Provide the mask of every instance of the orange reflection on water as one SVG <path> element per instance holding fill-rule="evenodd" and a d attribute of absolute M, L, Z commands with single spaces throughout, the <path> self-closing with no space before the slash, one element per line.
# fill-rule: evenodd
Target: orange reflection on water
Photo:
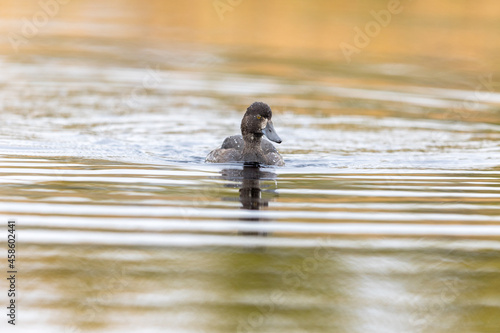
<path fill-rule="evenodd" d="M 447 0 L 438 2 L 427 0 L 414 1 L 404 0 L 342 2 L 320 1 L 270 1 L 259 0 L 235 2 L 231 6 L 226 0 L 204 1 L 147 1 L 130 0 L 107 2 L 88 0 L 61 1 L 56 10 L 47 10 L 37 2 L 23 2 L 8 0 L 0 3 L 0 17 L 3 21 L 0 31 L 4 36 L 18 35 L 30 41 L 22 46 L 21 53 L 41 49 L 57 49 L 60 38 L 96 38 L 106 40 L 110 43 L 132 43 L 145 47 L 152 44 L 168 46 L 172 42 L 185 42 L 216 47 L 222 45 L 226 48 L 246 48 L 255 53 L 264 53 L 304 55 L 343 61 L 345 56 L 338 45 L 342 43 L 350 44 L 361 52 L 353 54 L 352 60 L 361 62 L 373 59 L 386 58 L 402 62 L 407 59 L 430 58 L 476 62 L 491 69 L 494 64 L 494 55 L 498 53 L 500 45 L 497 37 L 500 30 L 500 2 L 491 0 L 476 3 Z M 391 15 L 385 27 L 380 25 L 375 18 L 395 2 L 398 9 L 397 13 Z M 30 37 L 22 36 L 30 23 L 37 26 L 37 32 Z M 12 54 L 13 50 L 8 40 L 4 39 L 1 48 L 2 53 Z M 364 39 L 359 36 L 358 29 L 367 34 Z M 46 23 L 42 15 L 48 11 L 49 17 Z M 50 3 L 57 0 L 46 0 Z"/>

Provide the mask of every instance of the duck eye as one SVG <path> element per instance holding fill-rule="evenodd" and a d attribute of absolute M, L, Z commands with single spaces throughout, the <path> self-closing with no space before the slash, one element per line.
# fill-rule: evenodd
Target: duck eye
<path fill-rule="evenodd" d="M 257 115 L 257 119 L 261 119 L 261 116 L 259 115 Z"/>

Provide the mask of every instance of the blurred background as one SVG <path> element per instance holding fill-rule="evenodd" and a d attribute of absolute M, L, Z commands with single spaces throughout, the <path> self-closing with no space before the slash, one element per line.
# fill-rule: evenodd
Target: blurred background
<path fill-rule="evenodd" d="M 270 57 L 283 62 L 283 66 L 293 60 L 307 62 L 316 61 L 330 65 L 322 71 L 334 70 L 333 64 L 344 65 L 345 59 L 339 46 L 342 42 L 354 45 L 355 26 L 364 31 L 368 22 L 376 20 L 372 12 L 388 11 L 392 3 L 396 5 L 387 22 L 370 41 L 352 61 L 362 63 L 408 63 L 437 69 L 463 72 L 475 70 L 494 71 L 498 65 L 495 59 L 499 46 L 495 39 L 499 28 L 498 17 L 500 6 L 496 1 L 443 1 L 438 4 L 427 1 L 396 0 L 392 1 L 373 0 L 332 3 L 328 1 L 254 1 L 236 0 L 175 2 L 171 1 L 151 1 L 147 2 L 120 0 L 102 2 L 94 1 L 15 1 L 7 0 L 2 2 L 2 29 L 5 37 L 15 34 L 26 39 L 17 55 L 27 57 L 31 54 L 73 57 L 81 59 L 89 54 L 96 55 L 112 49 L 121 51 L 106 60 L 114 62 L 135 60 L 138 65 L 146 59 L 147 52 L 165 52 L 193 47 L 200 52 L 220 54 L 240 54 L 239 61 L 252 69 L 252 62 L 243 57 Z M 3 37 L 2 50 L 5 55 L 15 55 L 9 40 Z M 33 34 L 22 35 L 29 30 L 27 21 L 38 30 Z M 290 75 L 300 73 L 299 65 Z"/>
<path fill-rule="evenodd" d="M 305 0 L 192 0 L 188 1 L 134 0 L 3 0 L 0 4 L 0 219 L 15 219 L 18 226 L 18 324 L 14 327 L 2 320 L 2 332 L 288 332 L 497 332 L 500 326 L 499 259 L 500 241 L 500 60 L 500 1 L 356 0 L 347 1 Z M 283 168 L 204 164 L 205 156 L 229 135 L 237 134 L 244 110 L 254 101 L 264 101 L 272 107 L 274 126 L 284 142 L 277 147 L 287 163 Z M 6 279 L 1 279 L 0 288 L 7 291 Z M 9 304 L 4 292 L 0 304 Z"/>

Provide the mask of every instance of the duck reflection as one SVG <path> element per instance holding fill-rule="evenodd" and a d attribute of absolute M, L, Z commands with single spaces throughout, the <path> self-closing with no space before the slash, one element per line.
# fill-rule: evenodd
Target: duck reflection
<path fill-rule="evenodd" d="M 268 207 L 269 202 L 272 198 L 277 196 L 276 190 L 276 174 L 268 169 L 262 169 L 258 163 L 245 163 L 242 169 L 226 169 L 222 170 L 222 178 L 236 183 L 239 188 L 239 199 L 242 205 L 241 209 L 252 210 L 250 211 L 259 210 L 263 207 Z M 239 219 L 248 222 L 257 222 L 265 221 L 268 219 L 263 219 L 256 214 L 250 217 L 244 217 Z M 238 233 L 244 235 L 263 236 L 267 236 L 267 232 L 261 231 L 242 231 Z M 271 181 L 275 188 L 271 188 L 269 181 Z M 266 194 L 263 198 L 263 191 Z M 271 196 L 267 195 L 269 193 L 273 194 Z"/>

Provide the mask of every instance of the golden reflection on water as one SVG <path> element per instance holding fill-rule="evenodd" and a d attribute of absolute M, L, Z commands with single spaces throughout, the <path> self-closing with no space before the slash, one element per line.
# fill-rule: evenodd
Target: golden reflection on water
<path fill-rule="evenodd" d="M 131 44 L 143 47 L 167 47 L 173 43 L 184 43 L 197 44 L 201 47 L 221 47 L 231 50 L 243 49 L 252 54 L 264 53 L 279 56 L 304 56 L 315 58 L 329 59 L 333 62 L 345 62 L 344 56 L 339 47 L 342 42 L 355 45 L 355 26 L 364 31 L 366 24 L 375 20 L 372 11 L 379 13 L 395 1 L 399 3 L 398 13 L 390 16 L 388 24 L 372 37 L 366 47 L 360 44 L 361 52 L 352 57 L 355 62 L 390 60 L 402 63 L 417 62 L 429 65 L 435 62 L 437 66 L 459 66 L 458 70 L 498 70 L 496 56 L 500 50 L 500 44 L 498 40 L 500 3 L 494 0 L 475 2 L 440 1 L 422 0 L 417 1 L 401 0 L 335 2 L 324 0 L 312 1 L 264 0 L 242 1 L 224 13 L 222 21 L 213 5 L 215 1 L 166 1 L 156 0 L 148 1 L 126 0 L 120 1 L 72 0 L 59 8 L 46 24 L 41 24 L 36 34 L 23 49 L 29 52 L 57 52 L 58 48 L 78 47 L 78 38 L 89 38 L 106 40 L 113 44 Z M 34 15 L 42 10 L 37 2 L 7 0 L 0 3 L 0 17 L 5 20 L 1 30 L 3 34 L 18 33 L 22 30 L 22 17 L 32 20 Z M 2 46 L 3 53 L 12 54 L 10 46 L 4 38 Z"/>
<path fill-rule="evenodd" d="M 472 255 L 466 251 L 456 251 L 418 248 L 416 243 L 417 248 L 404 250 L 391 250 L 322 248 L 302 249 L 259 248 L 253 249 L 232 248 L 192 249 L 94 247 L 90 246 L 59 247 L 27 246 L 24 251 L 34 254 L 24 259 L 24 293 L 32 295 L 29 306 L 42 305 L 45 310 L 58 315 L 38 319 L 57 329 L 112 332 L 122 329 L 135 329 L 139 323 L 153 331 L 162 329 L 168 332 L 197 330 L 201 332 L 231 332 L 242 331 L 297 332 L 301 329 L 317 332 L 343 331 L 347 328 L 355 330 L 367 327 L 372 332 L 441 332 L 460 331 L 464 326 L 478 332 L 493 332 L 499 324 L 495 299 L 499 286 L 492 273 L 498 269 L 492 261 L 495 251 L 483 251 Z M 481 308 L 480 304 L 490 303 L 490 307 Z"/>

